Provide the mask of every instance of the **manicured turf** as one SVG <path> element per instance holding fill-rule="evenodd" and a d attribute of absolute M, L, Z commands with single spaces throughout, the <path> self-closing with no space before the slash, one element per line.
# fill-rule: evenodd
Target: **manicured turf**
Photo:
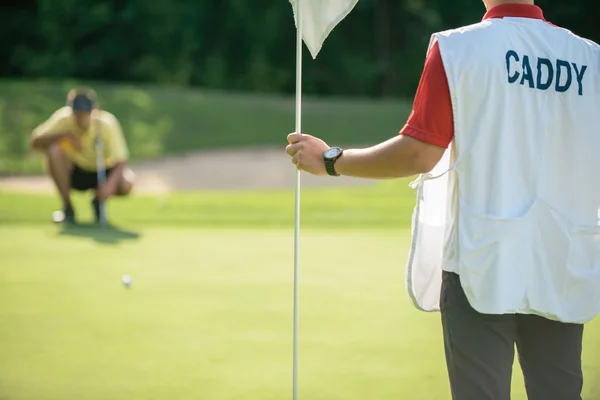
<path fill-rule="evenodd" d="M 114 199 L 106 205 L 109 218 L 121 224 L 183 226 L 236 227 L 292 227 L 294 222 L 294 192 L 286 190 L 244 192 L 234 191 L 194 192 L 171 195 L 144 196 L 136 195 L 127 199 Z M 319 228 L 389 228 L 408 227 L 411 219 L 411 212 L 415 202 L 415 192 L 408 186 L 410 179 L 383 182 L 364 187 L 316 189 L 303 189 L 301 193 L 301 226 Z M 57 196 L 20 194 L 0 191 L 0 223 L 47 223 L 53 210 L 61 208 Z M 76 211 L 83 221 L 90 221 L 92 216 L 88 196 L 74 194 L 74 202 Z"/>
<path fill-rule="evenodd" d="M 119 230 L 102 231 L 87 225 L 66 229 L 45 222 L 56 203 L 53 197 L 0 193 L 0 399 L 21 400 L 79 399 L 144 400 L 160 399 L 261 400 L 291 398 L 293 238 L 290 192 L 237 194 L 226 204 L 227 194 L 205 193 L 172 196 L 163 217 L 146 216 L 156 208 L 156 199 L 134 197 L 111 206 Z M 306 191 L 301 240 L 300 398 L 324 400 L 402 399 L 449 399 L 438 314 L 424 314 L 412 308 L 405 293 L 403 276 L 409 238 L 406 222 L 410 215 L 409 193 L 389 182 L 357 195 L 357 189 L 335 189 L 344 213 L 327 212 L 329 206 L 322 190 Z M 600 399 L 600 324 L 595 320 L 586 330 L 584 363 L 586 376 L 584 399 Z M 513 399 L 525 399 L 521 375 L 516 368 Z M 134 283 L 128 290 L 120 283 L 122 275 L 131 274 Z M 237 228 L 226 209 L 234 209 L 235 218 L 248 215 Z M 84 197 L 78 198 L 81 211 L 87 210 Z M 390 213 L 393 223 L 381 217 L 393 209 L 398 214 Z"/>

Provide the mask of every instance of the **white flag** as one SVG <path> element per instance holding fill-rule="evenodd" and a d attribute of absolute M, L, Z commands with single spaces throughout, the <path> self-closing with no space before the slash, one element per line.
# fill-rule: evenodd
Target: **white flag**
<path fill-rule="evenodd" d="M 300 3 L 301 11 L 302 37 L 310 52 L 313 58 L 316 58 L 325 40 L 338 23 L 342 20 L 349 14 L 359 0 L 290 0 L 294 11 L 294 17 L 297 25 L 297 4 Z"/>

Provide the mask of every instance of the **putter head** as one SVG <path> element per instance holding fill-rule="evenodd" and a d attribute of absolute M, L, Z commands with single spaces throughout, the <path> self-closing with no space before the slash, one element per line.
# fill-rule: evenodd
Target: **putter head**
<path fill-rule="evenodd" d="M 100 204 L 100 208 L 99 223 L 102 228 L 106 228 L 108 224 L 107 223 L 107 222 L 104 210 L 104 206 L 101 202 Z"/>
<path fill-rule="evenodd" d="M 95 197 L 92 201 L 92 205 L 94 210 L 96 221 L 101 227 L 105 227 L 108 225 L 106 219 L 105 211 L 104 202 L 100 201 L 96 198 Z"/>

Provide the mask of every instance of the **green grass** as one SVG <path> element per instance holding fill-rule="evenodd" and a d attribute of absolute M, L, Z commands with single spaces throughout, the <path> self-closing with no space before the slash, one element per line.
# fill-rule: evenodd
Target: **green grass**
<path fill-rule="evenodd" d="M 215 230 L 176 228 L 149 228 L 139 232 L 140 238 L 113 246 L 98 245 L 100 232 L 85 229 L 89 235 L 73 236 L 54 227 L 0 227 L 0 250 L 4 257 L 0 285 L 0 359 L 0 388 L 7 399 L 219 399 L 288 399 L 291 393 L 292 239 L 289 230 Z M 401 261 L 406 251 L 406 233 L 339 233 L 312 232 L 303 235 L 302 266 L 300 365 L 301 399 L 350 399 L 383 398 L 439 399 L 447 395 L 437 317 L 412 311 L 403 294 Z M 133 286 L 129 291 L 119 282 L 124 273 L 132 274 Z M 372 254 L 377 254 L 379 265 L 374 268 Z"/>
<path fill-rule="evenodd" d="M 110 211 L 119 229 L 103 231 L 87 225 L 66 229 L 47 222 L 50 213 L 58 204 L 53 197 L 0 192 L 0 399 L 21 400 L 116 400 L 191 399 L 214 400 L 279 400 L 291 397 L 293 262 L 293 192 L 273 192 L 177 194 L 166 199 L 163 206 L 157 198 L 137 196 L 111 204 Z M 407 229 L 414 198 L 404 182 L 389 182 L 362 189 L 303 190 L 301 243 L 300 368 L 300 398 L 308 400 L 420 399 L 449 399 L 439 315 L 418 312 L 410 304 L 404 290 L 404 268 L 410 235 Z M 584 353 L 585 400 L 600 399 L 600 324 L 596 319 L 586 330 Z M 525 399 L 522 375 L 515 369 L 513 400 Z M 84 196 L 76 198 L 84 223 L 91 217 Z M 134 284 L 127 290 L 121 283 L 122 274 L 131 274 Z"/>
<path fill-rule="evenodd" d="M 239 94 L 175 87 L 111 84 L 97 82 L 0 80 L 0 174 L 41 172 L 43 166 L 41 158 L 27 149 L 28 138 L 33 128 L 48 118 L 53 111 L 64 105 L 66 93 L 73 85 L 81 83 L 92 85 L 98 92 L 103 108 L 114 113 L 122 124 L 134 161 L 198 150 L 238 146 L 282 145 L 288 132 L 295 130 L 295 101 L 293 97 L 263 96 L 255 94 Z M 404 101 L 379 101 L 356 99 L 319 99 L 304 97 L 303 102 L 303 131 L 316 134 L 331 143 L 344 144 L 374 144 L 396 134 L 402 127 L 410 111 L 411 103 Z"/>
<path fill-rule="evenodd" d="M 250 192 L 226 191 L 179 193 L 175 195 L 145 196 L 136 195 L 126 199 L 114 199 L 106 205 L 109 218 L 121 224 L 181 226 L 232 227 L 291 227 L 294 222 L 294 192 L 286 190 L 271 190 Z M 301 193 L 301 206 L 302 226 L 317 228 L 393 228 L 409 226 L 412 208 L 415 202 L 415 193 L 408 185 L 410 180 L 404 179 L 385 182 L 366 187 L 315 189 L 303 189 Z M 47 223 L 53 210 L 61 207 L 58 197 L 51 195 L 34 195 L 0 191 L 0 223 Z M 92 219 L 88 196 L 78 195 L 73 198 L 76 210 L 84 221 Z"/>

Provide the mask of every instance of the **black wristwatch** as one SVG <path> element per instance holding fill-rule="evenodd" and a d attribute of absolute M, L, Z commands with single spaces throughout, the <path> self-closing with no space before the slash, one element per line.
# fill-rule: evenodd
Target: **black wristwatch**
<path fill-rule="evenodd" d="M 341 157 L 343 153 L 343 149 L 336 147 L 332 147 L 324 152 L 323 156 L 327 173 L 331 176 L 340 176 L 335 170 L 334 165 L 337 160 Z"/>

